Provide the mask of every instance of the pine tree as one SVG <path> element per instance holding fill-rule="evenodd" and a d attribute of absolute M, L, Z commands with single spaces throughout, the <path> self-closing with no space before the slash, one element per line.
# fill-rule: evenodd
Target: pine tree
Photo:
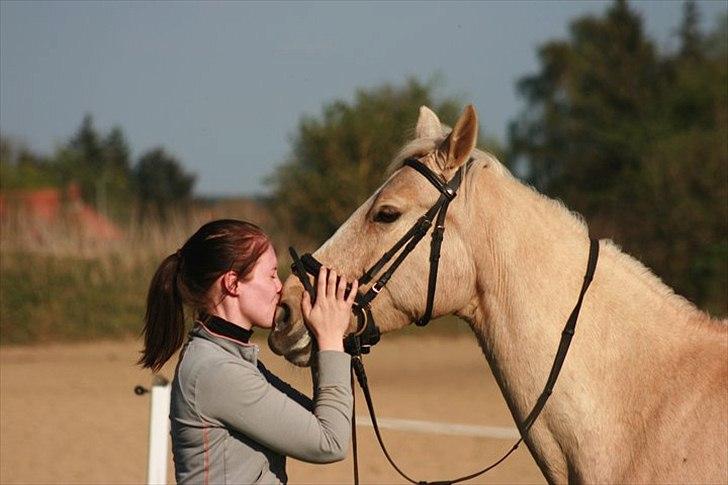
<path fill-rule="evenodd" d="M 694 0 L 689 0 L 684 3 L 682 24 L 679 29 L 679 34 L 681 43 L 679 56 L 682 58 L 690 58 L 695 59 L 702 57 L 703 45 L 703 41 L 701 33 L 699 29 L 700 18 L 697 6 Z"/>
<path fill-rule="evenodd" d="M 143 153 L 134 169 L 134 177 L 141 205 L 141 219 L 158 217 L 163 223 L 174 210 L 182 207 L 190 201 L 196 178 L 194 175 L 185 171 L 178 160 L 161 148 L 155 148 Z"/>

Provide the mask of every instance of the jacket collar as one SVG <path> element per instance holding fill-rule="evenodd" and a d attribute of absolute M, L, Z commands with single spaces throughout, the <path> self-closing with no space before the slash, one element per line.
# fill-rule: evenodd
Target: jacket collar
<path fill-rule="evenodd" d="M 236 357 L 241 358 L 257 366 L 257 360 L 259 349 L 257 345 L 241 341 L 223 333 L 219 333 L 212 329 L 202 321 L 197 320 L 190 333 L 190 337 L 195 338 L 200 338 L 211 342 L 217 345 L 230 354 Z"/>
<path fill-rule="evenodd" d="M 250 340 L 253 334 L 253 330 L 244 328 L 221 317 L 210 314 L 203 314 L 199 319 L 212 333 L 220 335 L 224 337 L 228 337 L 236 341 L 247 344 Z"/>

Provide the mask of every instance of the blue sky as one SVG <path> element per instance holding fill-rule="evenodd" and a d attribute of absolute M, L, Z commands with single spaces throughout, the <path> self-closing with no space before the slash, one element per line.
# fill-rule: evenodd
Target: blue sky
<path fill-rule="evenodd" d="M 335 99 L 351 100 L 357 88 L 402 82 L 410 75 L 424 80 L 439 72 L 444 80 L 441 95 L 457 95 L 476 106 L 485 132 L 504 140 L 507 124 L 523 106 L 515 91 L 515 80 L 537 70 L 536 47 L 548 40 L 567 36 L 568 22 L 581 14 L 602 14 L 611 2 L 599 1 L 437 2 L 181 2 L 14 2 L 0 1 L 0 132 L 24 141 L 34 150 L 48 154 L 75 131 L 85 113 L 91 113 L 100 131 L 121 125 L 135 155 L 160 144 L 180 159 L 184 166 L 198 175 L 197 193 L 205 195 L 261 194 L 266 190 L 262 180 L 290 153 L 290 139 L 302 114 L 317 115 L 324 104 Z M 678 1 L 632 1 L 633 8 L 642 14 L 648 34 L 664 49 L 675 48 L 683 4 Z M 716 16 L 727 8 L 724 0 L 698 1 L 704 28 L 714 28 Z"/>

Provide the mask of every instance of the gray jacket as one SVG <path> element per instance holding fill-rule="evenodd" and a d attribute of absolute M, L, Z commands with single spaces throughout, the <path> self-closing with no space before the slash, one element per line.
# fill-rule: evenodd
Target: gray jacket
<path fill-rule="evenodd" d="M 326 351 L 318 352 L 318 375 L 314 378 L 315 398 L 313 402 L 273 375 L 257 359 L 259 348 L 212 332 L 206 327 L 198 323 L 192 330 L 177 368 L 172 386 L 170 419 L 176 478 L 179 483 L 229 484 L 234 483 L 286 483 L 285 456 L 312 463 L 326 463 L 344 459 L 350 437 L 352 398 L 349 374 L 350 356 L 344 352 Z"/>

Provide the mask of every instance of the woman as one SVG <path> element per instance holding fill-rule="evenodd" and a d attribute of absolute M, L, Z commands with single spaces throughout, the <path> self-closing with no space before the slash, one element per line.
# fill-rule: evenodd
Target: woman
<path fill-rule="evenodd" d="M 322 268 L 318 278 L 317 299 L 313 305 L 307 293 L 302 301 L 302 312 L 318 345 L 313 402 L 270 373 L 258 359 L 258 347 L 249 342 L 254 327 L 271 329 L 282 286 L 277 274 L 277 259 L 270 240 L 261 229 L 250 223 L 233 220 L 218 220 L 204 225 L 175 253 L 167 257 L 159 266 L 149 288 L 144 331 L 145 346 L 139 364 L 157 372 L 182 345 L 185 332 L 185 306 L 193 311 L 197 317 L 179 359 L 173 383 L 170 415 L 176 478 L 179 483 L 286 483 L 285 456 L 309 462 L 324 463 L 341 460 L 345 457 L 350 436 L 352 397 L 349 376 L 350 356 L 343 351 L 343 339 L 357 287 L 355 280 L 349 295 L 345 296 L 346 282 L 342 277 L 337 286 L 337 273 Z"/>

